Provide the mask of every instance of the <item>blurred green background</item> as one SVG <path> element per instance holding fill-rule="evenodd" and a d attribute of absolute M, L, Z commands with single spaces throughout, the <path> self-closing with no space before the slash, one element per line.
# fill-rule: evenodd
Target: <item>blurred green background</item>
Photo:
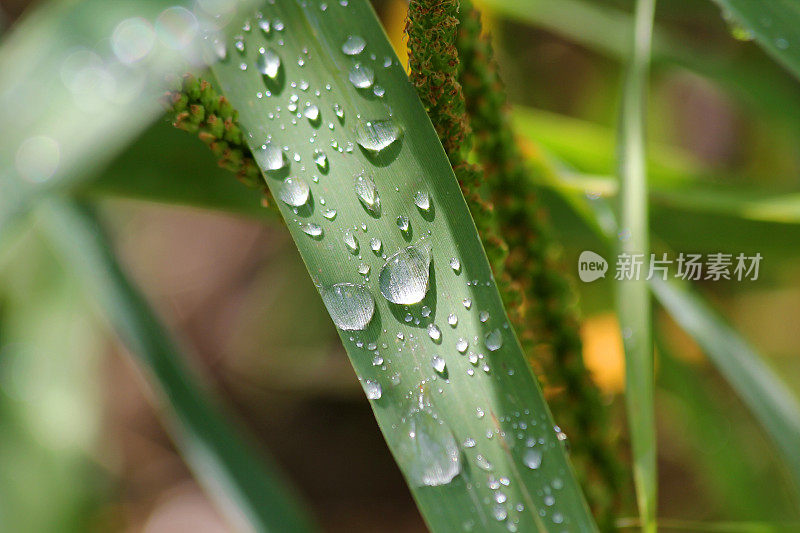
<path fill-rule="evenodd" d="M 162 118 L 87 186 L 86 194 L 99 199 L 123 261 L 163 318 L 186 344 L 193 368 L 261 448 L 270 452 L 299 487 L 326 531 L 421 531 L 425 528 L 376 426 L 371 411 L 327 315 L 286 231 L 259 203 L 258 194 L 236 184 L 197 140 L 173 128 Z M 194 481 L 160 424 L 151 389 L 34 227 L 25 226 L 6 239 L 0 257 L 0 519 L 14 531 L 227 531 L 232 528 Z M 649 114 L 653 232 L 672 251 L 763 254 L 758 282 L 701 282 L 699 287 L 797 393 L 800 389 L 800 209 L 788 199 L 775 204 L 773 196 L 800 193 L 800 85 L 748 38 L 747 32 L 727 23 L 715 3 L 695 0 L 659 1 Z M 620 0 L 543 1 L 493 0 L 483 3 L 513 105 L 522 143 L 529 152 L 545 151 L 599 190 L 613 185 L 615 126 L 622 65 L 616 48 L 632 12 L 632 2 Z M 800 511 L 776 451 L 755 421 L 695 345 L 660 309 L 657 313 L 660 517 L 690 520 L 798 520 Z M 580 285 L 586 357 L 616 415 L 615 423 L 624 434 L 624 418 L 618 397 L 623 381 L 621 342 L 612 309 L 611 282 Z M 212 200 L 222 206 L 252 197 L 250 212 L 236 215 L 165 204 L 174 198 L 169 179 L 179 172 L 222 184 Z M 541 190 L 564 245 L 566 270 L 572 274 L 580 251 L 601 245 L 552 190 Z M 400 54 L 406 5 L 401 0 L 376 0 L 374 4 Z M 8 28 L 32 5 L 6 0 L 0 4 L 0 17 Z M 135 200 L 154 183 L 163 184 L 162 204 Z"/>

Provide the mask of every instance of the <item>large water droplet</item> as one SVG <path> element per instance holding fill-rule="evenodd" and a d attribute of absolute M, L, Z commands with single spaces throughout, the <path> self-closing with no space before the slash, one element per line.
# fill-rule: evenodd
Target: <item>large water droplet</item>
<path fill-rule="evenodd" d="M 382 394 L 382 388 L 380 384 L 374 381 L 370 380 L 365 380 L 363 386 L 368 399 L 372 400 L 376 400 L 381 398 Z"/>
<path fill-rule="evenodd" d="M 371 320 L 374 312 L 374 301 L 367 289 L 362 286 L 349 283 L 340 283 L 322 291 L 323 301 L 336 326 L 343 330 L 354 331 L 365 329 Z"/>
<path fill-rule="evenodd" d="M 376 216 L 380 216 L 380 198 L 375 184 L 371 177 L 363 173 L 356 176 L 354 186 L 355 192 L 363 206 L 371 213 Z"/>
<path fill-rule="evenodd" d="M 288 160 L 280 147 L 270 142 L 268 142 L 263 145 L 255 152 L 254 157 L 261 168 L 268 172 L 281 170 L 288 165 Z"/>
<path fill-rule="evenodd" d="M 282 187 L 279 192 L 279 196 L 282 201 L 288 205 L 295 207 L 299 207 L 305 205 L 309 198 L 310 192 L 309 185 L 301 178 L 293 177 L 286 178 Z"/>
<path fill-rule="evenodd" d="M 501 331 L 498 329 L 494 329 L 487 334 L 485 338 L 485 342 L 487 349 L 491 351 L 495 351 L 499 349 L 502 345 L 503 340 Z"/>
<path fill-rule="evenodd" d="M 281 62 L 280 58 L 276 52 L 270 48 L 260 52 L 256 61 L 257 70 L 262 74 L 273 80 L 277 77 L 281 66 Z"/>
<path fill-rule="evenodd" d="M 372 87 L 374 80 L 374 71 L 369 67 L 360 63 L 354 64 L 349 73 L 349 79 L 356 88 L 365 89 Z"/>
<path fill-rule="evenodd" d="M 360 53 L 364 50 L 366 44 L 365 40 L 361 37 L 357 35 L 350 35 L 346 40 L 342 46 L 342 51 L 347 55 L 356 55 Z"/>
<path fill-rule="evenodd" d="M 380 120 L 361 122 L 356 126 L 356 142 L 363 148 L 369 152 L 377 154 L 384 150 L 398 139 L 402 133 L 400 127 L 392 120 L 388 119 L 386 120 Z"/>
<path fill-rule="evenodd" d="M 400 250 L 388 258 L 381 270 L 379 276 L 380 291 L 387 300 L 393 303 L 409 305 L 417 303 L 423 300 L 428 290 L 431 259 L 430 247 L 425 241 Z"/>
<path fill-rule="evenodd" d="M 430 208 L 430 199 L 429 194 L 425 191 L 417 191 L 414 195 L 413 199 L 415 204 L 420 211 L 427 212 Z"/>
<path fill-rule="evenodd" d="M 396 447 L 396 451 L 399 463 L 405 466 L 405 472 L 411 483 L 417 486 L 440 486 L 451 482 L 461 470 L 459 449 L 452 433 L 449 428 L 425 411 L 416 411 L 407 416 L 400 427 L 401 435 Z"/>
<path fill-rule="evenodd" d="M 523 462 L 528 468 L 533 469 L 537 469 L 541 466 L 542 460 L 542 455 L 540 451 L 536 449 L 527 449 L 523 456 Z"/>

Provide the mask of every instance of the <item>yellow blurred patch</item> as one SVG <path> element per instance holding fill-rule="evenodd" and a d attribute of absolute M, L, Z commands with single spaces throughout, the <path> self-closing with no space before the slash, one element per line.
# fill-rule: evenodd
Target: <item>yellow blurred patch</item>
<path fill-rule="evenodd" d="M 408 9 L 408 2 L 403 0 L 393 0 L 388 2 L 381 14 L 386 33 L 405 71 L 407 71 L 408 63 L 408 55 L 406 43 L 406 37 L 404 32 L 406 17 Z"/>
<path fill-rule="evenodd" d="M 615 394 L 624 391 L 625 367 L 623 345 L 618 322 L 614 313 L 605 313 L 585 319 L 581 328 L 585 364 L 591 373 L 594 380 L 604 393 Z"/>

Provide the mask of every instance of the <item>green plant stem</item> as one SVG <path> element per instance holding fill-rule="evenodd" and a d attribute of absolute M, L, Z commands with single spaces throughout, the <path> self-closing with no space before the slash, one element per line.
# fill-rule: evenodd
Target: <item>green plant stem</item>
<path fill-rule="evenodd" d="M 634 274 L 634 279 L 624 279 L 615 283 L 618 315 L 624 343 L 626 366 L 626 403 L 634 463 L 634 481 L 643 530 L 648 533 L 655 531 L 657 482 L 656 467 L 656 442 L 654 412 L 654 378 L 651 301 L 644 273 Z M 618 255 L 627 254 L 633 262 L 635 257 L 646 258 L 649 252 L 649 237 L 647 187 L 645 157 L 645 102 L 655 4 L 655 0 L 638 0 L 630 60 L 625 79 L 622 96 L 619 130 L 620 220 L 620 237 L 617 249 Z M 646 269 L 649 262 L 645 259 L 642 269 Z"/>
<path fill-rule="evenodd" d="M 76 206 L 60 201 L 43 202 L 38 212 L 45 233 L 70 270 L 80 277 L 128 349 L 156 385 L 166 405 L 171 406 L 167 424 L 178 447 L 199 480 L 230 514 L 238 527 L 260 531 L 310 531 L 314 528 L 306 510 L 299 504 L 288 482 L 280 476 L 271 460 L 253 449 L 237 437 L 235 429 L 226 421 L 226 416 L 214 406 L 196 384 L 192 372 L 183 362 L 178 348 L 143 297 L 128 279 L 111 251 L 111 244 L 104 234 L 91 210 L 85 206 Z"/>

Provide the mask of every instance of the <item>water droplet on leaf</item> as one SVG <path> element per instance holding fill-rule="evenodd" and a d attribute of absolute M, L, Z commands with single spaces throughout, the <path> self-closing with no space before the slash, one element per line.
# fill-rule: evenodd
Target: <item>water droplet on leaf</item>
<path fill-rule="evenodd" d="M 343 330 L 354 331 L 365 329 L 371 320 L 374 312 L 374 301 L 367 289 L 362 286 L 349 283 L 341 283 L 324 290 L 322 294 L 323 301 L 336 326 Z"/>
<path fill-rule="evenodd" d="M 430 246 L 426 243 L 422 242 L 400 250 L 388 258 L 381 270 L 379 276 L 380 291 L 387 300 L 393 303 L 409 305 L 417 303 L 423 300 L 429 288 L 429 280 L 431 259 Z"/>

